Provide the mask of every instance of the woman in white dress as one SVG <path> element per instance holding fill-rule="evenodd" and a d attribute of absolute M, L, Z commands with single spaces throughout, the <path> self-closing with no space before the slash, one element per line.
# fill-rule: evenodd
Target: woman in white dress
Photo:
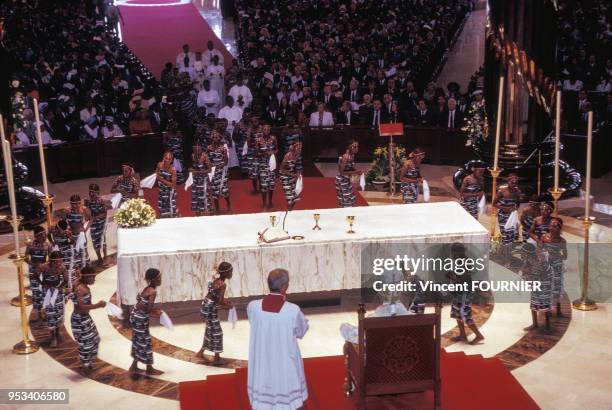
<path fill-rule="evenodd" d="M 212 64 L 208 66 L 207 71 L 207 76 L 210 82 L 211 89 L 216 90 L 218 94 L 221 107 L 225 105 L 225 70 L 223 66 L 219 64 L 219 60 L 218 56 L 214 55 L 212 59 Z"/>

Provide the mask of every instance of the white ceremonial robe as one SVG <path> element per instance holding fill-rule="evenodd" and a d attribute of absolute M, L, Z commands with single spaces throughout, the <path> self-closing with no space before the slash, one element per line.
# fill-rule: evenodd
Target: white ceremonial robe
<path fill-rule="evenodd" d="M 218 113 L 218 118 L 222 118 L 226 119 L 228 123 L 227 126 L 227 132 L 232 135 L 234 127 L 239 123 L 242 117 L 244 111 L 235 105 L 232 107 L 226 106 L 221 109 Z"/>
<path fill-rule="evenodd" d="M 297 340 L 302 338 L 308 329 L 307 320 L 296 304 L 285 302 L 278 313 L 262 311 L 262 300 L 255 300 L 248 304 L 247 311 L 250 327 L 248 378 L 248 395 L 253 410 L 294 410 L 300 408 L 308 397 L 307 386 L 302 359 Z"/>
<path fill-rule="evenodd" d="M 238 97 L 241 96 L 243 97 L 244 105 L 245 107 L 249 107 L 253 99 L 252 94 L 250 90 L 247 86 L 243 85 L 241 86 L 235 85 L 231 87 L 228 93 L 233 98 L 235 103 L 239 102 L 238 101 Z"/>
<path fill-rule="evenodd" d="M 207 91 L 203 89 L 199 91 L 197 98 L 197 107 L 205 107 L 207 115 L 211 113 L 217 116 L 219 111 L 219 106 L 220 100 L 218 92 L 215 90 L 211 89 Z"/>
<path fill-rule="evenodd" d="M 209 80 L 211 89 L 216 90 L 219 96 L 220 106 L 225 105 L 225 85 L 224 81 L 225 75 L 225 70 L 223 66 L 219 65 L 209 65 L 206 70 L 206 78 Z"/>

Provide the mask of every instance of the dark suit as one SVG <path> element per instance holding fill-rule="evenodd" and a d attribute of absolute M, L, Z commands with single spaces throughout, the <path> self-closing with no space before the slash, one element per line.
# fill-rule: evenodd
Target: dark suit
<path fill-rule="evenodd" d="M 443 112 L 443 114 L 439 116 L 438 121 L 438 126 L 445 128 L 461 128 L 463 124 L 463 116 L 456 108 L 452 114 L 448 109 Z"/>
<path fill-rule="evenodd" d="M 362 97 L 362 93 L 358 90 L 352 90 L 348 89 L 344 91 L 343 95 L 343 99 L 346 101 L 354 102 L 355 103 L 359 103 Z M 354 94 L 354 98 L 351 98 L 352 94 Z"/>
<path fill-rule="evenodd" d="M 427 109 L 425 112 L 421 112 L 418 108 L 415 114 L 415 125 L 420 126 L 435 126 L 435 119 L 433 111 L 431 109 Z"/>
<path fill-rule="evenodd" d="M 272 126 L 281 126 L 285 124 L 285 119 L 280 111 L 278 109 L 274 111 L 268 110 L 265 111 L 263 117 L 264 122 L 268 123 Z"/>
<path fill-rule="evenodd" d="M 355 125 L 360 124 L 360 118 L 358 114 L 352 111 L 345 112 L 341 111 L 340 111 L 337 116 L 336 124 L 349 125 Z"/>
<path fill-rule="evenodd" d="M 384 108 L 385 107 L 381 107 L 381 108 L 378 112 L 378 116 L 377 116 L 377 112 L 373 109 L 372 109 L 367 118 L 366 125 L 369 125 L 377 128 L 379 124 L 384 123 L 389 123 L 389 116 L 387 112 Z M 377 118 L 375 119 L 376 116 Z"/>

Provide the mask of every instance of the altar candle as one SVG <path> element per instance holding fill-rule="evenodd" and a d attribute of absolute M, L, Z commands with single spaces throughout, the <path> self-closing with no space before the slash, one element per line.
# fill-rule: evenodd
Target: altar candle
<path fill-rule="evenodd" d="M 494 164 L 493 168 L 496 169 L 498 168 L 498 161 L 500 140 L 501 128 L 502 105 L 503 103 L 504 79 L 503 75 L 500 79 L 498 97 L 498 105 L 496 127 L 496 132 L 494 154 Z"/>
<path fill-rule="evenodd" d="M 585 217 L 589 219 L 590 213 L 590 203 L 591 181 L 592 154 L 592 138 L 593 116 L 593 112 L 589 110 L 588 114 L 587 137 L 587 148 L 586 171 L 586 181 L 585 204 Z"/>
<path fill-rule="evenodd" d="M 555 132 L 555 146 L 554 169 L 554 187 L 555 191 L 558 190 L 559 184 L 559 172 L 560 150 L 560 139 L 561 117 L 561 90 L 557 90 L 556 107 Z"/>
<path fill-rule="evenodd" d="M 35 117 L 39 154 L 41 170 L 43 186 L 43 190 L 46 197 L 49 197 L 48 185 L 47 183 L 46 166 L 44 152 L 40 122 L 38 103 L 37 99 L 34 99 L 33 101 Z"/>
<path fill-rule="evenodd" d="M 20 250 L 18 233 L 19 227 L 17 217 L 17 212 L 15 195 L 13 174 L 12 169 L 11 150 L 10 143 L 5 139 L 3 122 L 2 116 L 0 116 L 0 125 L 2 145 L 4 160 L 6 181 L 7 181 L 12 220 L 15 251 L 16 255 L 19 255 L 19 248 Z"/>

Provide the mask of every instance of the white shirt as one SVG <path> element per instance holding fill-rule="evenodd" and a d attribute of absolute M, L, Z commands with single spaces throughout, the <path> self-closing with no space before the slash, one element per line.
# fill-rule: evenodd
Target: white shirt
<path fill-rule="evenodd" d="M 219 65 L 209 65 L 206 70 L 206 72 L 207 76 L 211 79 L 216 78 L 216 79 L 223 78 L 225 74 L 225 70 L 223 66 Z"/>
<path fill-rule="evenodd" d="M 297 305 L 285 301 L 278 313 L 263 311 L 262 306 L 262 300 L 254 300 L 247 305 L 247 313 L 250 326 L 248 380 L 247 387 L 250 403 L 253 410 L 264 410 L 296 409 L 302 406 L 308 397 L 308 393 L 302 358 L 297 339 L 302 339 L 308 330 L 308 323 L 304 315 Z"/>
<path fill-rule="evenodd" d="M 234 126 L 241 120 L 243 112 L 240 108 L 235 105 L 232 107 L 226 106 L 221 109 L 218 114 L 218 118 L 226 119 L 228 123 L 227 130 L 231 135 Z"/>
<path fill-rule="evenodd" d="M 237 102 L 240 95 L 242 95 L 244 102 L 245 107 L 249 107 L 253 99 L 250 89 L 246 85 L 238 86 L 240 85 L 235 85 L 230 88 L 228 93 L 234 100 L 234 102 Z"/>
<path fill-rule="evenodd" d="M 333 117 L 331 113 L 327 111 L 324 111 L 322 117 L 317 110 L 310 115 L 309 126 L 313 127 L 324 126 L 333 126 L 334 124 Z"/>
<path fill-rule="evenodd" d="M 217 55 L 219 58 L 219 65 L 223 65 L 224 63 L 224 59 L 222 53 L 218 50 L 214 48 L 211 50 L 206 49 L 202 54 L 202 58 L 204 62 L 205 65 L 211 65 L 213 56 Z"/>
<path fill-rule="evenodd" d="M 211 89 L 207 91 L 203 89 L 199 91 L 197 98 L 197 107 L 205 107 L 207 114 L 210 113 L 217 115 L 219 108 L 220 100 L 218 92 L 215 90 Z"/>
<path fill-rule="evenodd" d="M 191 52 L 185 53 L 181 51 L 177 56 L 176 59 L 176 66 L 179 68 L 186 68 L 193 67 L 196 59 L 195 57 L 195 53 Z M 184 60 L 186 56 L 190 59 L 189 60 L 188 66 L 185 66 L 184 61 Z"/>
<path fill-rule="evenodd" d="M 27 135 L 22 131 L 21 131 L 16 134 L 16 136 L 18 140 L 18 145 L 21 146 L 28 146 L 33 145 L 31 146 L 37 145 L 37 141 L 35 144 L 31 144 Z M 51 144 L 52 140 L 49 133 L 45 130 L 41 130 L 41 136 L 43 145 Z"/>

